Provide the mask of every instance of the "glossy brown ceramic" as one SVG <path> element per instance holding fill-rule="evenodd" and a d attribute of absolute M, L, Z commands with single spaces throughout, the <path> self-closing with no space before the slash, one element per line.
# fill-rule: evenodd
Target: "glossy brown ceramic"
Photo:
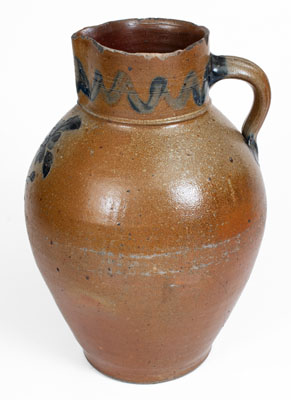
<path fill-rule="evenodd" d="M 265 191 L 257 158 L 256 136 L 268 110 L 270 98 L 269 84 L 263 71 L 253 63 L 237 57 L 215 56 L 209 53 L 207 29 L 187 22 L 161 19 L 133 20 L 113 22 L 79 31 L 72 37 L 75 60 L 78 103 L 53 129 L 38 151 L 30 169 L 26 189 L 26 218 L 28 231 L 36 262 L 61 311 L 92 365 L 110 376 L 132 382 L 158 382 L 178 377 L 194 369 L 207 357 L 213 341 L 228 317 L 250 275 L 263 234 L 266 211 Z M 254 104 L 241 133 L 212 105 L 208 95 L 209 87 L 223 78 L 238 78 L 249 82 L 254 90 Z M 240 104 L 234 93 L 232 101 Z"/>

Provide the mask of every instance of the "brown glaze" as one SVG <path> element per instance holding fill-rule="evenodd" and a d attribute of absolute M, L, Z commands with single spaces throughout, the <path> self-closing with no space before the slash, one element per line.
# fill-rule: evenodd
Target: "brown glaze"
<path fill-rule="evenodd" d="M 213 56 L 209 54 L 207 29 L 183 21 L 149 19 L 119 21 L 85 29 L 73 35 L 73 44 L 79 102 L 52 131 L 39 150 L 30 170 L 26 190 L 26 218 L 28 231 L 36 262 L 61 311 L 83 349 L 88 360 L 99 370 L 118 379 L 134 382 L 158 382 L 178 377 L 194 369 L 207 357 L 214 339 L 225 322 L 247 281 L 255 260 L 264 230 L 266 207 L 264 187 L 256 156 L 256 135 L 268 110 L 270 95 L 267 78 L 257 66 L 243 59 Z M 208 88 L 218 80 L 232 77 L 246 80 L 254 86 L 255 102 L 242 134 L 210 103 Z"/>

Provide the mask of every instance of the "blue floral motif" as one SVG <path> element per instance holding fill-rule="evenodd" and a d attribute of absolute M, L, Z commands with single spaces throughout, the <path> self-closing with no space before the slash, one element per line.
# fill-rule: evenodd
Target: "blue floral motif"
<path fill-rule="evenodd" d="M 79 116 L 74 116 L 66 120 L 62 119 L 57 124 L 51 131 L 45 139 L 41 145 L 35 157 L 34 164 L 35 166 L 37 163 L 42 164 L 42 174 L 44 179 L 49 174 L 54 158 L 52 150 L 64 131 L 68 131 L 75 130 L 79 129 L 81 125 L 81 120 Z M 35 171 L 32 171 L 28 178 L 32 183 L 35 178 Z"/>

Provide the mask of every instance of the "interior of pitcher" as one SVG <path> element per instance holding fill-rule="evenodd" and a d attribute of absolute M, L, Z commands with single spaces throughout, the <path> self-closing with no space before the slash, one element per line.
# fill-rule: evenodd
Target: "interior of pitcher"
<path fill-rule="evenodd" d="M 189 22 L 177 20 L 161 19 L 155 19 L 150 18 L 146 19 L 132 19 L 110 22 L 100 25 L 86 28 L 80 31 L 81 36 L 85 36 L 93 39 L 103 46 L 120 51 L 131 53 L 169 53 L 184 49 L 198 42 L 203 38 L 207 39 L 208 31 L 205 27 L 199 26 Z"/>

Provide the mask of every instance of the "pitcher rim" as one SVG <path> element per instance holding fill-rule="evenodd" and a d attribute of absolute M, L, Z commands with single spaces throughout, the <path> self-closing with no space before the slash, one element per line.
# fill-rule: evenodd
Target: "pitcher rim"
<path fill-rule="evenodd" d="M 130 56 L 141 56 L 147 58 L 159 57 L 160 58 L 166 58 L 170 56 L 174 56 L 190 50 L 195 47 L 204 42 L 208 45 L 209 31 L 205 26 L 196 24 L 185 20 L 162 18 L 131 18 L 125 19 L 115 20 L 96 25 L 88 26 L 77 31 L 71 36 L 72 40 L 81 39 L 91 41 L 101 54 L 105 51 Z M 160 51 L 156 52 L 148 51 L 134 51 L 134 52 L 125 50 L 117 49 L 112 46 L 105 44 L 93 37 L 95 33 L 95 37 L 99 30 L 111 28 L 115 25 L 122 29 L 122 27 L 130 26 L 135 27 L 143 25 L 153 25 L 151 24 L 179 26 L 185 28 L 193 28 L 193 36 L 196 29 L 196 34 L 200 34 L 201 38 L 191 41 L 187 46 L 183 46 L 172 51 Z"/>

